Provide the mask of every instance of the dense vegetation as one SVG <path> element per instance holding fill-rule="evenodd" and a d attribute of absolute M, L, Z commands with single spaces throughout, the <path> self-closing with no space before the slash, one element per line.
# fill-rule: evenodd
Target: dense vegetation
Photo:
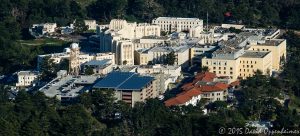
<path fill-rule="evenodd" d="M 79 20 L 90 18 L 102 22 L 108 22 L 114 18 L 123 18 L 132 21 L 145 22 L 149 22 L 154 18 L 160 16 L 195 17 L 206 20 L 206 14 L 209 13 L 209 22 L 212 23 L 232 22 L 241 23 L 251 26 L 277 26 L 283 28 L 300 29 L 300 0 L 262 0 L 175 0 L 164 0 L 162 1 L 156 0 L 75 0 L 2 0 L 0 7 L 0 59 L 2 63 L 0 65 L 0 73 L 10 73 L 20 69 L 35 68 L 36 55 L 48 50 L 41 49 L 41 47 L 21 46 L 19 40 L 30 38 L 28 31 L 29 26 L 34 23 L 55 22 L 61 26 L 73 22 L 75 18 Z"/>

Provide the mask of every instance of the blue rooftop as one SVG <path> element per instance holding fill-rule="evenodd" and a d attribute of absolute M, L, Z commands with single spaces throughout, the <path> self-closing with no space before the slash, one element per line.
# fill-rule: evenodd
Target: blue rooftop
<path fill-rule="evenodd" d="M 153 77 L 145 76 L 141 76 L 136 73 L 130 72 L 113 72 L 111 73 L 110 73 L 103 79 L 98 82 L 94 85 L 94 88 L 113 88 L 117 90 L 139 90 L 146 86 L 146 85 L 154 79 Z"/>
<path fill-rule="evenodd" d="M 85 65 L 89 66 L 93 66 L 97 65 L 98 66 L 102 66 L 107 64 L 112 60 L 108 59 L 103 59 L 105 60 L 92 60 L 84 64 Z"/>

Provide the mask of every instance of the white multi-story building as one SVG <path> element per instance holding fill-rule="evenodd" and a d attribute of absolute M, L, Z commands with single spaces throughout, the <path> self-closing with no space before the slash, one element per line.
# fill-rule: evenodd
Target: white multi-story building
<path fill-rule="evenodd" d="M 169 54 L 172 52 L 174 52 L 175 57 L 175 61 L 174 65 L 179 65 L 183 67 L 187 66 L 189 62 L 189 58 L 190 54 L 189 53 L 189 47 L 187 46 L 177 46 L 173 47 L 167 46 L 157 46 L 149 49 L 145 49 L 137 50 L 135 53 L 135 63 L 138 65 L 146 65 L 151 62 L 153 64 L 161 64 L 165 63 L 168 54 Z"/>
<path fill-rule="evenodd" d="M 116 64 L 123 65 L 133 65 L 134 63 L 134 48 L 133 43 L 129 40 L 119 40 L 121 41 L 116 41 L 116 43 L 112 45 L 113 49 L 112 51 L 115 52 L 116 56 Z"/>
<path fill-rule="evenodd" d="M 163 44 L 165 42 L 170 40 L 170 38 L 169 37 L 165 37 L 151 36 L 146 36 L 144 37 L 143 37 L 139 39 L 137 39 L 133 41 L 134 47 L 135 50 L 147 48 L 151 48 L 158 45 Z"/>
<path fill-rule="evenodd" d="M 80 52 L 78 56 L 78 61 L 81 66 L 82 64 L 92 60 L 99 60 L 110 59 L 113 65 L 114 63 L 115 65 L 115 57 L 114 53 L 109 52 L 105 53 L 89 54 L 87 54 Z M 37 60 L 38 64 L 37 65 L 37 69 L 40 70 L 40 66 L 42 63 L 45 57 L 50 57 L 50 60 L 52 60 L 52 62 L 57 64 L 61 63 L 64 59 L 69 59 L 70 57 L 70 48 L 65 48 L 64 52 L 60 53 L 46 54 L 42 55 L 38 55 L 38 59 Z"/>
<path fill-rule="evenodd" d="M 140 23 L 136 25 L 135 30 L 135 34 L 134 38 L 139 39 L 137 38 L 141 38 L 145 36 L 160 36 L 161 30 L 160 31 L 160 26 L 156 25 L 152 25 L 147 23 Z"/>
<path fill-rule="evenodd" d="M 50 34 L 55 32 L 57 27 L 57 24 L 55 23 L 45 23 L 43 24 L 33 24 L 31 28 L 30 27 L 29 31 L 31 34 L 32 35 L 36 37 L 40 37 L 46 34 Z"/>
<path fill-rule="evenodd" d="M 175 77 L 179 77 L 181 74 L 181 66 L 175 66 L 167 65 L 155 64 L 157 65 L 153 65 L 139 66 L 137 69 L 137 73 L 144 74 L 145 74 L 162 73 L 168 75 L 170 75 Z"/>
<path fill-rule="evenodd" d="M 96 30 L 96 26 L 97 26 L 96 20 L 84 20 L 85 25 L 88 26 L 88 30 Z"/>
<path fill-rule="evenodd" d="M 16 86 L 19 87 L 25 87 L 29 86 L 34 85 L 34 82 L 35 84 L 38 78 L 38 74 L 39 75 L 37 71 L 21 71 L 17 73 L 18 79 L 18 83 L 16 83 Z"/>
<path fill-rule="evenodd" d="M 153 20 L 152 19 L 152 24 L 156 24 L 160 26 L 162 31 L 170 32 L 174 32 L 188 31 L 192 28 L 196 26 L 198 26 L 200 30 L 202 29 L 203 31 L 203 20 L 201 20 L 197 18 L 186 18 L 168 17 L 159 17 Z"/>
<path fill-rule="evenodd" d="M 110 52 L 106 52 L 108 53 L 99 53 L 95 54 L 94 58 L 95 56 L 95 60 L 103 60 L 107 59 L 111 60 L 111 62 L 114 66 L 115 62 L 115 54 Z"/>

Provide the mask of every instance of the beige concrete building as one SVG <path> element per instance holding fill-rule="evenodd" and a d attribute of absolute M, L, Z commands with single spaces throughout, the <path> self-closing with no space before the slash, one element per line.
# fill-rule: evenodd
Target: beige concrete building
<path fill-rule="evenodd" d="M 38 79 L 38 74 L 39 76 L 38 72 L 34 71 L 21 71 L 17 73 L 18 78 L 18 82 L 16 84 L 17 87 L 25 87 L 30 86 L 35 84 L 33 83 L 36 83 Z"/>
<path fill-rule="evenodd" d="M 282 39 L 274 39 L 272 40 L 267 40 L 260 42 L 259 42 L 256 44 L 251 45 L 251 47 L 247 50 L 260 51 L 270 51 L 272 54 L 272 61 L 273 59 L 272 66 L 272 70 L 279 71 L 281 66 L 284 61 L 286 57 L 286 40 Z"/>
<path fill-rule="evenodd" d="M 281 39 L 264 40 L 264 37 L 258 36 L 253 36 L 248 33 L 244 33 L 239 35 L 235 38 L 225 42 L 222 42 L 221 48 L 214 52 L 213 53 L 211 58 L 206 58 L 202 59 L 202 66 L 208 67 L 210 72 L 217 74 L 217 76 L 229 76 L 233 81 L 239 78 L 244 78 L 253 76 L 257 70 L 260 70 L 263 74 L 267 75 L 271 75 L 273 71 L 279 71 L 283 61 L 285 60 L 286 54 L 286 41 Z"/>
<path fill-rule="evenodd" d="M 116 64 L 121 65 L 134 65 L 134 48 L 133 43 L 129 40 L 118 40 L 120 41 L 116 41 L 116 43 L 112 45 L 112 49 L 114 50 L 111 50 L 115 53 L 116 57 Z"/>
<path fill-rule="evenodd" d="M 202 29 L 203 31 L 203 20 L 201 20 L 197 18 L 185 18 L 167 17 L 159 17 L 152 20 L 152 24 L 156 24 L 160 26 L 162 31 L 171 32 L 175 32 L 188 31 L 192 28 L 196 26 L 198 26 L 200 30 Z"/>
<path fill-rule="evenodd" d="M 175 57 L 175 61 L 174 65 L 178 65 L 183 67 L 188 66 L 189 62 L 190 55 L 189 52 L 189 47 L 187 46 L 177 46 L 173 47 L 165 46 L 158 46 L 148 49 L 143 49 L 135 51 L 135 64 L 138 65 L 147 65 L 148 63 L 155 64 L 164 64 L 166 60 L 167 55 L 171 53 L 172 52 L 174 52 Z"/>
<path fill-rule="evenodd" d="M 233 81 L 237 80 L 240 76 L 240 78 L 244 78 L 253 76 L 257 70 L 258 70 L 262 71 L 264 75 L 269 75 L 271 74 L 272 66 L 272 53 L 268 52 L 247 51 L 246 51 L 241 55 L 236 58 L 231 59 L 229 58 L 221 57 L 203 58 L 202 61 L 202 67 L 206 66 L 207 67 L 209 68 L 209 71 L 214 73 L 218 76 L 226 76 L 230 77 L 232 81 Z"/>
<path fill-rule="evenodd" d="M 90 54 L 86 54 L 81 52 L 80 51 L 78 48 L 79 53 L 77 57 L 78 57 L 78 61 L 79 65 L 80 65 L 89 61 L 94 60 L 99 60 L 110 59 L 113 65 L 114 63 L 115 65 L 115 57 L 114 53 L 109 52 L 105 53 Z M 41 65 L 45 57 L 50 57 L 50 60 L 54 63 L 58 64 L 62 62 L 65 59 L 69 59 L 70 57 L 70 48 L 65 48 L 64 52 L 60 53 L 46 54 L 42 55 L 38 55 L 37 62 L 37 69 L 40 70 L 40 63 Z M 80 47 L 79 46 L 78 43 L 76 46 Z"/>
<path fill-rule="evenodd" d="M 88 30 L 96 30 L 97 25 L 96 20 L 84 20 L 85 25 L 88 26 Z"/>
<path fill-rule="evenodd" d="M 161 30 L 160 31 L 160 26 L 156 25 L 152 25 L 147 23 L 140 23 L 136 25 L 135 30 L 135 34 L 134 38 L 138 39 L 143 37 L 146 36 L 160 36 Z"/>
<path fill-rule="evenodd" d="M 164 43 L 165 42 L 170 40 L 170 38 L 169 37 L 165 37 L 151 36 L 146 36 L 142 37 L 143 38 L 133 40 L 134 48 L 135 50 L 147 48 L 151 48 Z"/>
<path fill-rule="evenodd" d="M 115 54 L 110 52 L 106 52 L 108 53 L 99 53 L 95 54 L 94 59 L 95 60 L 108 60 L 106 59 L 111 60 L 111 64 L 113 64 L 114 66 L 115 62 Z"/>

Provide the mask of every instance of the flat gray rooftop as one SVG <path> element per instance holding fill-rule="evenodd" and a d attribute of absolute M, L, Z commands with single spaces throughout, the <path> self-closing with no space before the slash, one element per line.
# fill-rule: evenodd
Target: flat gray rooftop
<path fill-rule="evenodd" d="M 240 57 L 249 58 L 262 58 L 266 56 L 266 55 L 270 53 L 271 52 L 261 52 L 251 51 L 247 51 Z"/>
<path fill-rule="evenodd" d="M 79 76 L 81 77 L 66 76 L 61 79 L 57 78 L 53 80 L 39 90 L 39 91 L 43 92 L 46 96 L 50 97 L 54 97 L 57 95 L 74 97 L 78 95 L 79 95 L 80 91 L 84 88 L 84 85 L 92 84 L 99 78 L 96 76 Z"/>

